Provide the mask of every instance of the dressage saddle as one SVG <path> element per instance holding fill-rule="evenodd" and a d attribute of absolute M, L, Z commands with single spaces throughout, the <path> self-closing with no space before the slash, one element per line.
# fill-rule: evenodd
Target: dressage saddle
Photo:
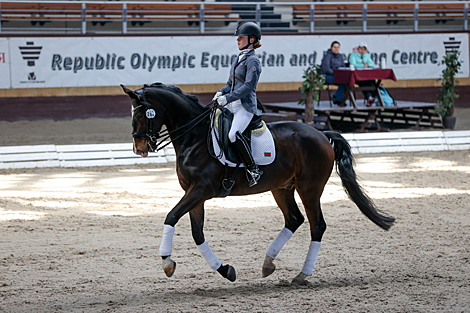
<path fill-rule="evenodd" d="M 225 158 L 229 161 L 233 163 L 238 164 L 243 163 L 236 151 L 234 151 L 233 146 L 228 137 L 229 132 L 232 124 L 233 118 L 233 113 L 226 108 L 222 108 L 221 112 L 218 116 L 218 141 L 220 149 L 224 152 Z M 251 137 L 252 131 L 263 127 L 263 123 L 261 117 L 254 115 L 248 126 L 242 134 L 249 146 L 251 146 Z"/>

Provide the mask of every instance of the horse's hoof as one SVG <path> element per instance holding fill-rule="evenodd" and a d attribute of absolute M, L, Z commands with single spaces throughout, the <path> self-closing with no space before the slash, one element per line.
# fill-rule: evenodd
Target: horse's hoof
<path fill-rule="evenodd" d="M 234 268 L 228 264 L 224 265 L 221 265 L 217 270 L 221 276 L 233 282 L 236 280 L 236 272 Z"/>
<path fill-rule="evenodd" d="M 263 278 L 268 276 L 272 274 L 275 270 L 276 269 L 276 265 L 273 263 L 273 259 L 271 257 L 267 256 L 266 255 L 263 265 L 262 272 L 262 276 Z"/>
<path fill-rule="evenodd" d="M 235 268 L 229 265 L 228 266 L 227 275 L 226 277 L 229 281 L 234 282 L 236 279 L 236 273 Z"/>
<path fill-rule="evenodd" d="M 309 283 L 308 282 L 305 278 L 307 277 L 307 275 L 301 272 L 292 280 L 291 285 L 294 286 L 305 286 Z"/>
<path fill-rule="evenodd" d="M 168 257 L 162 260 L 162 267 L 167 277 L 171 277 L 174 273 L 176 266 L 176 262 L 175 262 Z"/>

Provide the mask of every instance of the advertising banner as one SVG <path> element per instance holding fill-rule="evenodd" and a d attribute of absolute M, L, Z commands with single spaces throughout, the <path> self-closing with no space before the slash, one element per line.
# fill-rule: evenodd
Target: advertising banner
<path fill-rule="evenodd" d="M 15 88 L 50 87 L 113 86 L 121 84 L 132 85 L 141 85 L 159 81 L 166 84 L 205 84 L 226 82 L 231 64 L 238 54 L 236 37 L 226 36 L 126 37 L 45 37 L 0 39 L 0 53 L 5 50 L 5 62 L 11 62 L 11 76 L 2 70 L 1 86 L 11 86 Z M 346 58 L 360 42 L 367 42 L 369 51 L 377 66 L 381 59 L 385 59 L 387 68 L 393 68 L 397 79 L 420 79 L 439 78 L 443 68 L 441 61 L 446 50 L 456 49 L 462 52 L 460 56 L 462 67 L 458 77 L 469 77 L 469 63 L 468 34 L 462 33 L 446 34 L 370 35 L 305 35 L 285 36 L 267 35 L 262 38 L 262 47 L 256 50 L 262 65 L 262 72 L 260 82 L 301 82 L 303 70 L 310 66 L 320 64 L 323 56 L 335 39 L 341 43 L 340 53 Z M 9 60 L 6 48 L 9 40 Z M 3 82 L 8 75 L 12 81 Z"/>
<path fill-rule="evenodd" d="M 0 40 L 0 88 L 5 89 L 10 88 L 10 82 L 11 84 L 10 75 L 9 49 L 8 44 L 9 43 L 7 39 L 2 39 L 4 40 Z"/>

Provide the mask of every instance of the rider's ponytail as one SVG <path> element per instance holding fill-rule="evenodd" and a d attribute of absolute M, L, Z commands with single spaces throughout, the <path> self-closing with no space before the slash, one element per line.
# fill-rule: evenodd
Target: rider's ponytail
<path fill-rule="evenodd" d="M 263 45 L 258 41 L 260 40 L 256 40 L 253 44 L 253 48 L 256 49 L 261 47 Z"/>

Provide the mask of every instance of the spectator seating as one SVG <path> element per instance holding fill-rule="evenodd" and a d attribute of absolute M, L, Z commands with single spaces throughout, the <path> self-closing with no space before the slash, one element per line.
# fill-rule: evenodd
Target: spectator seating
<path fill-rule="evenodd" d="M 439 31 L 443 28 L 457 30 L 468 30 L 468 1 L 452 2 L 445 1 L 425 2 L 414 1 L 406 2 L 379 1 L 369 2 L 360 1 L 316 2 L 280 2 L 252 3 L 248 1 L 192 2 L 140 2 L 126 1 L 118 2 L 86 1 L 82 2 L 68 1 L 45 2 L 44 1 L 0 1 L 0 33 L 20 33 L 37 31 L 55 33 L 68 33 L 77 31 L 83 33 L 127 33 L 128 27 L 134 30 L 147 24 L 147 30 L 156 33 L 204 33 L 206 29 L 204 23 L 211 23 L 207 30 L 216 33 L 232 32 L 234 27 L 226 27 L 231 23 L 252 20 L 258 21 L 265 32 L 364 31 L 384 31 L 388 32 L 401 31 L 405 28 L 411 31 L 430 30 Z M 91 30 L 89 25 L 106 27 Z"/>

